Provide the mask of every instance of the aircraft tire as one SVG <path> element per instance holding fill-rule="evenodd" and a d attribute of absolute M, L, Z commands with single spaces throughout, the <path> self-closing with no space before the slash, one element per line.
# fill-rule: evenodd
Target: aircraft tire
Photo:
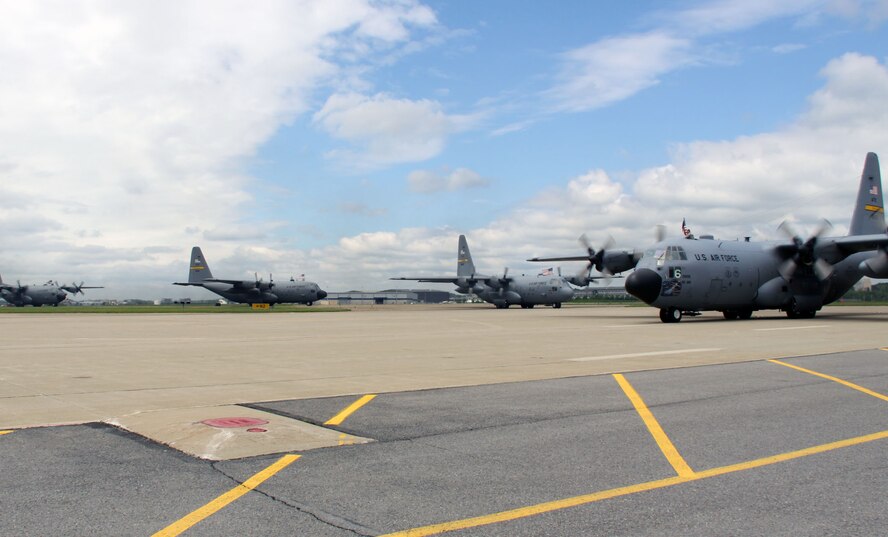
<path fill-rule="evenodd" d="M 753 314 L 753 310 L 749 308 L 745 308 L 747 309 L 739 310 L 738 315 L 740 320 L 750 320 Z"/>
<path fill-rule="evenodd" d="M 795 301 L 794 300 L 790 308 L 786 310 L 787 317 L 791 319 L 812 319 L 816 316 L 817 310 L 801 310 L 797 309 Z"/>
<path fill-rule="evenodd" d="M 738 312 L 733 310 L 727 310 L 723 312 L 723 315 L 726 320 L 736 320 L 740 317 L 739 316 Z"/>
<path fill-rule="evenodd" d="M 680 322 L 682 318 L 682 314 L 681 310 L 673 307 L 665 308 L 660 310 L 660 318 L 662 322 L 667 323 L 675 323 Z"/>
<path fill-rule="evenodd" d="M 559 309 L 563 306 L 562 305 L 561 303 L 554 303 L 552 308 Z"/>

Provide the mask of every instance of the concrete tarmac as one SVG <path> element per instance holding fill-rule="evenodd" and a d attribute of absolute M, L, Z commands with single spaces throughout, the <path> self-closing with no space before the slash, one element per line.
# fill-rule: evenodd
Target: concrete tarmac
<path fill-rule="evenodd" d="M 1 535 L 303 535 L 341 537 L 358 535 L 599 536 L 717 535 L 758 536 L 882 535 L 888 522 L 883 493 L 888 484 L 883 458 L 888 440 L 888 351 L 872 350 L 798 358 L 631 373 L 625 375 L 676 449 L 668 456 L 613 375 L 603 375 L 378 395 L 336 429 L 377 439 L 375 443 L 308 450 L 245 495 L 221 506 L 220 502 L 287 457 L 280 454 L 217 462 L 203 461 L 109 426 L 97 424 L 24 429 L 0 436 L 0 495 L 4 508 Z M 354 396 L 280 402 L 254 405 L 294 419 L 321 423 L 354 400 Z M 685 461 L 691 473 L 681 478 L 672 464 L 676 456 Z M 804 368 L 842 380 L 843 384 L 783 364 Z"/>
<path fill-rule="evenodd" d="M 452 530 L 461 535 L 773 535 L 880 534 L 888 522 L 881 497 L 887 483 L 883 461 L 888 432 L 887 308 L 830 307 L 810 320 L 790 320 L 775 312 L 758 314 L 751 321 L 726 321 L 714 313 L 672 325 L 661 324 L 652 307 L 590 307 L 500 311 L 486 306 L 400 307 L 337 313 L 218 315 L 0 315 L 0 456 L 4 462 L 0 477 L 0 534 L 189 535 L 382 535 L 427 526 L 409 534 L 430 535 Z M 671 456 L 614 374 L 620 372 L 635 388 L 675 447 Z M 330 425 L 363 394 L 378 394 L 337 425 Z"/>
<path fill-rule="evenodd" d="M 61 315 L 3 315 L 0 320 L 0 429 L 114 420 L 137 413 L 266 401 L 463 386 L 710 364 L 875 348 L 888 345 L 883 326 L 888 317 L 888 308 L 827 307 L 813 320 L 790 320 L 778 312 L 757 313 L 751 321 L 728 322 L 714 312 L 673 325 L 660 323 L 655 309 L 644 307 L 595 307 L 496 310 L 488 305 L 439 307 L 407 306 L 334 313 L 253 314 Z"/>

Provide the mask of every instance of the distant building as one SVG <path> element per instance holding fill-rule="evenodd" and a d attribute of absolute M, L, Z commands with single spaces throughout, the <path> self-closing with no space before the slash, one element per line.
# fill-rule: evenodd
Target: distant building
<path fill-rule="evenodd" d="M 441 303 L 454 300 L 454 296 L 451 292 L 432 290 L 407 290 L 392 289 L 376 292 L 351 291 L 345 292 L 330 292 L 323 302 L 328 304 L 343 305 L 362 305 L 404 304 L 427 303 Z"/>
<path fill-rule="evenodd" d="M 617 299 L 635 300 L 635 298 L 627 293 L 624 287 L 598 287 L 588 286 L 587 288 L 575 289 L 574 298 L 577 299 L 594 299 L 598 298 Z"/>

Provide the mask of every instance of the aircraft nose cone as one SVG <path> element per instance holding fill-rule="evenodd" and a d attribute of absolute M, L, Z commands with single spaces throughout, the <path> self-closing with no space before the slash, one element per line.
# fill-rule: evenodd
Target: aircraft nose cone
<path fill-rule="evenodd" d="M 659 295 L 662 287 L 662 278 L 655 272 L 649 269 L 642 269 L 635 270 L 626 280 L 625 285 L 627 292 L 636 297 L 649 304 L 653 303 Z"/>
<path fill-rule="evenodd" d="M 326 297 L 327 297 L 327 292 L 322 290 L 318 290 L 317 295 L 318 299 L 322 299 Z"/>

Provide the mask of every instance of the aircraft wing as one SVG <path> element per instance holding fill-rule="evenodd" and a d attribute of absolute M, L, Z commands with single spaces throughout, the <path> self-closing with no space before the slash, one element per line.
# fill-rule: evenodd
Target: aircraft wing
<path fill-rule="evenodd" d="M 871 235 L 862 235 L 833 238 L 823 241 L 825 247 L 831 243 L 844 253 L 849 254 L 864 251 L 874 250 L 885 247 L 888 243 L 888 234 L 873 234 Z"/>
<path fill-rule="evenodd" d="M 584 255 L 582 256 L 572 256 L 552 257 L 548 257 L 544 258 L 538 257 L 527 259 L 527 261 L 534 262 L 562 261 L 589 261 L 589 255 Z"/>
<path fill-rule="evenodd" d="M 453 277 L 394 277 L 389 280 L 402 280 L 415 281 L 429 283 L 451 283 L 456 284 L 459 278 Z"/>

